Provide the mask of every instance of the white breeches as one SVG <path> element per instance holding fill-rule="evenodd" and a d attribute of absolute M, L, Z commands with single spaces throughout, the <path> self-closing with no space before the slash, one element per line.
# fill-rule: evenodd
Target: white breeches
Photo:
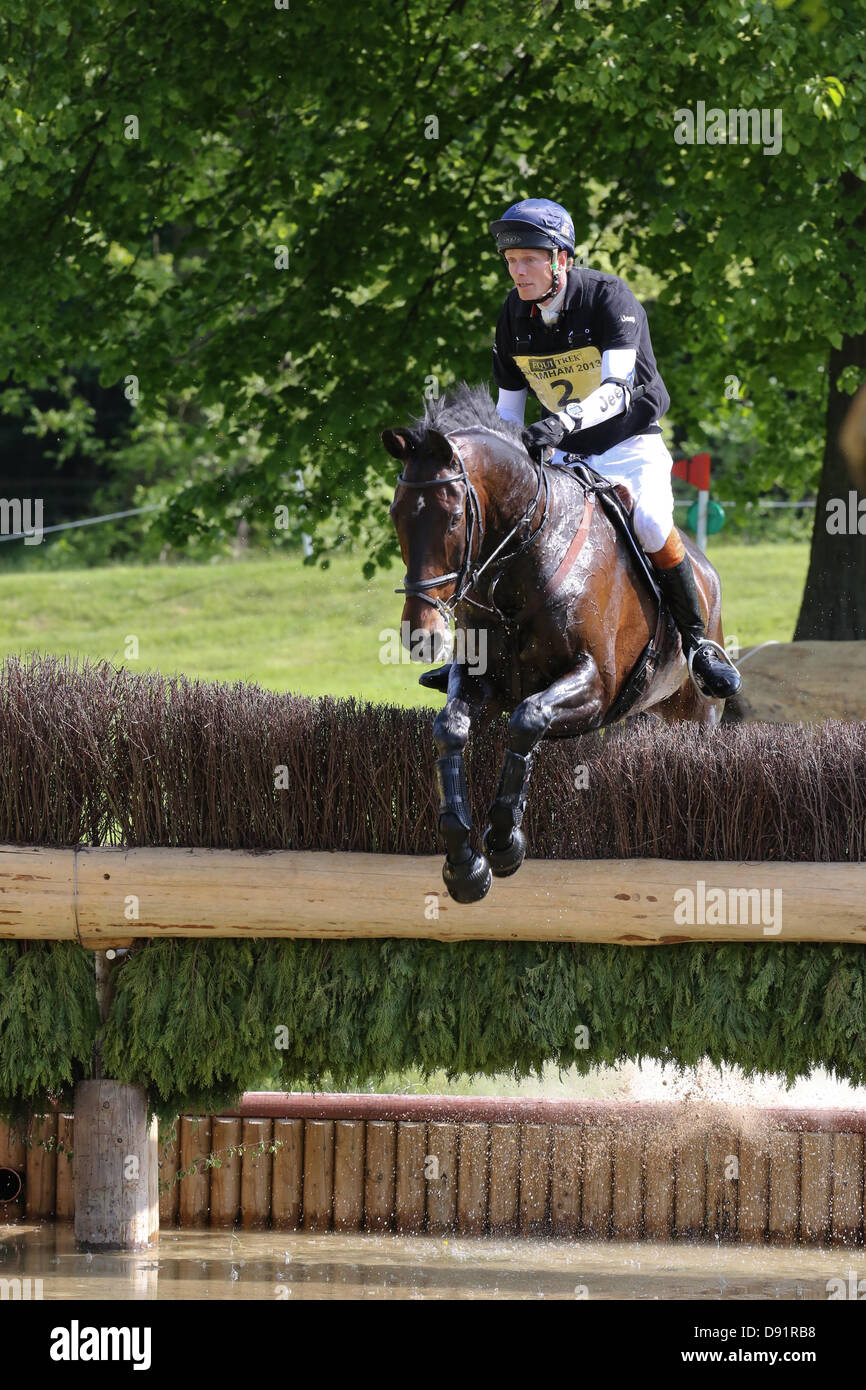
<path fill-rule="evenodd" d="M 663 547 L 674 525 L 674 502 L 671 481 L 673 460 L 661 434 L 642 434 L 631 437 L 601 454 L 587 457 L 586 461 L 594 470 L 612 482 L 626 484 L 634 499 L 634 527 L 638 540 L 650 555 Z M 563 462 L 563 452 L 557 449 L 552 457 L 555 462 Z"/>

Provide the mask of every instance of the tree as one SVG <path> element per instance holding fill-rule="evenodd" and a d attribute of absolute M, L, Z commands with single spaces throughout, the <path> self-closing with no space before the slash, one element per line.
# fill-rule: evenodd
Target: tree
<path fill-rule="evenodd" d="M 866 518 L 850 506 L 850 495 L 854 490 L 839 443 L 840 430 L 851 403 L 848 393 L 836 383 L 847 383 L 849 390 L 866 381 L 866 331 L 843 334 L 840 347 L 831 347 L 823 461 L 806 586 L 794 636 L 795 640 L 866 639 L 866 543 Z M 855 259 L 863 252 L 851 237 L 851 250 Z M 838 525 L 840 509 L 845 517 L 844 529 Z M 858 288 L 851 284 L 852 294 Z"/>
<path fill-rule="evenodd" d="M 504 0 L 383 3 L 266 10 L 255 0 L 118 9 L 108 0 L 83 0 L 71 15 L 59 0 L 46 0 L 35 14 L 19 0 L 7 0 L 0 238 L 7 270 L 0 367 L 25 383 L 51 365 L 94 363 L 106 385 L 138 376 L 143 416 L 188 393 L 215 412 L 202 443 L 226 466 L 221 476 L 205 470 L 174 493 L 168 524 L 172 538 L 218 525 L 240 497 L 263 517 L 295 502 L 294 470 L 304 469 L 306 530 L 337 513 L 375 565 L 395 554 L 384 506 L 394 482 L 377 433 L 419 409 L 424 392 L 488 376 L 491 329 L 507 284 L 487 236 L 487 222 L 517 197 L 544 191 L 572 208 L 583 252 L 629 277 L 649 271 L 659 283 L 652 330 L 677 425 L 693 439 L 704 421 L 749 409 L 756 446 L 741 488 L 745 500 L 775 485 L 814 486 L 834 399 L 857 383 L 836 368 L 856 365 L 866 322 L 866 258 L 863 253 L 866 18 L 855 1 L 828 6 L 830 22 L 816 29 L 801 6 L 671 3 L 595 0 L 585 9 L 548 0 L 518 10 Z M 698 104 L 781 115 L 781 150 L 764 154 L 775 142 L 677 143 L 674 131 Z M 866 562 L 852 542 L 845 565 L 816 532 L 807 598 L 849 586 L 833 636 L 853 635 L 866 610 Z M 261 458 L 244 467 L 236 441 L 254 429 Z M 724 394 L 732 375 L 744 384 L 739 399 Z M 826 462 L 826 489 L 838 485 Z"/>

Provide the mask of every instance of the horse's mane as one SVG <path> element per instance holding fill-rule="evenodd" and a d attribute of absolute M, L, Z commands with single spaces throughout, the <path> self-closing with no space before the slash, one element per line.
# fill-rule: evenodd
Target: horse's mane
<path fill-rule="evenodd" d="M 485 385 L 471 387 L 465 382 L 461 382 L 455 390 L 425 404 L 424 416 L 413 418 L 412 424 L 421 436 L 430 428 L 443 433 L 455 432 L 463 429 L 480 429 L 488 430 L 516 445 L 524 452 L 521 438 L 522 427 L 499 416 L 494 401 Z"/>

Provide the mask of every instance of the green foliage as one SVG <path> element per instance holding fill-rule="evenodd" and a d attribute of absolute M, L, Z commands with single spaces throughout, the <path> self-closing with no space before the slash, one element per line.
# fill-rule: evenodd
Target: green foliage
<path fill-rule="evenodd" d="M 149 1086 L 153 1107 L 164 1120 L 184 1111 L 201 1114 L 232 1106 L 246 1089 L 365 1089 L 411 1069 L 425 1078 L 441 1070 L 450 1078 L 506 1073 L 517 1080 L 540 1072 L 547 1062 L 585 1074 L 597 1065 L 647 1058 L 691 1067 L 707 1056 L 714 1064 L 737 1064 L 746 1074 L 775 1073 L 791 1082 L 820 1065 L 858 1086 L 866 1083 L 866 953 L 856 945 L 700 944 L 654 948 L 538 943 L 397 941 L 161 941 L 137 949 L 116 972 L 116 990 L 102 1046 L 105 1071 L 117 1079 Z M 55 1098 L 69 1106 L 75 1081 L 87 1076 L 99 1028 L 91 956 L 75 944 L 0 943 L 0 1114 L 35 1110 Z"/>
<path fill-rule="evenodd" d="M 425 387 L 487 377 L 493 318 L 509 284 L 489 242 L 486 223 L 516 197 L 545 191 L 571 207 L 585 259 L 656 288 L 652 330 L 678 427 L 700 442 L 705 422 L 726 419 L 725 377 L 748 381 L 754 446 L 741 485 L 749 497 L 782 484 L 796 491 L 815 482 L 822 439 L 829 349 L 866 329 L 866 257 L 863 252 L 866 19 L 859 3 L 690 5 L 600 0 L 581 10 L 545 0 L 525 14 L 504 0 L 439 7 L 433 27 L 426 4 L 268 7 L 250 0 L 214 7 L 203 0 L 118 9 L 113 0 L 31 6 L 9 0 L 3 69 L 0 241 L 5 269 L 0 372 L 23 384 L 83 361 L 98 367 L 104 384 L 139 378 L 141 432 L 130 447 L 158 458 L 158 433 L 194 399 L 198 415 L 179 430 L 194 461 L 181 482 L 167 469 L 166 492 L 177 494 L 163 533 L 175 544 L 214 531 L 240 513 L 267 535 L 278 505 L 291 507 L 295 530 L 316 530 L 321 548 L 338 540 L 322 526 L 330 516 L 378 562 L 394 549 L 384 512 L 369 497 L 394 477 L 379 448 L 378 430 L 416 410 Z M 749 145 L 677 145 L 673 112 L 697 104 L 782 111 L 784 148 L 775 156 Z M 293 473 L 304 472 L 307 516 L 298 515 Z"/>
<path fill-rule="evenodd" d="M 41 1104 L 62 1093 L 68 1096 L 76 1080 L 90 1075 L 91 1057 L 99 1026 L 99 1015 L 95 996 L 92 954 L 71 943 L 0 942 L 0 1115 L 38 1109 Z"/>
<path fill-rule="evenodd" d="M 593 1066 L 646 1058 L 689 1066 L 701 1060 L 739 1065 L 746 1074 L 776 1073 L 791 1082 L 820 1065 L 857 1085 L 866 1083 L 866 953 L 854 945 L 702 944 L 655 948 L 539 943 L 396 941 L 155 941 L 132 956 L 120 970 L 103 1053 L 112 1076 L 149 1085 L 154 1106 L 164 1118 L 185 1110 L 202 1113 L 232 1105 L 244 1089 L 360 1088 L 381 1083 L 387 1073 L 445 1071 L 450 1077 L 509 1073 L 516 1079 L 539 1073 L 548 1062 L 586 1074 Z M 581 1046 L 580 1026 L 587 1028 L 589 1047 Z"/>

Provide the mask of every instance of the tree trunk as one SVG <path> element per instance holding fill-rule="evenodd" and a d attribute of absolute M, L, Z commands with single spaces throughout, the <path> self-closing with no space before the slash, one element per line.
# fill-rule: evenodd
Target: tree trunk
<path fill-rule="evenodd" d="M 852 511 L 854 524 L 843 534 L 833 534 L 828 528 L 828 500 L 841 500 L 849 513 L 849 495 L 854 489 L 839 443 L 839 432 L 851 403 L 851 397 L 836 390 L 835 381 L 846 366 L 855 365 L 866 379 L 866 332 L 854 337 L 844 336 L 841 349 L 831 349 L 828 367 L 829 381 L 823 466 L 816 508 L 809 568 L 801 607 L 793 640 L 866 640 L 866 516 L 863 521 L 863 533 L 859 533 L 857 510 L 860 494 L 856 494 Z"/>

